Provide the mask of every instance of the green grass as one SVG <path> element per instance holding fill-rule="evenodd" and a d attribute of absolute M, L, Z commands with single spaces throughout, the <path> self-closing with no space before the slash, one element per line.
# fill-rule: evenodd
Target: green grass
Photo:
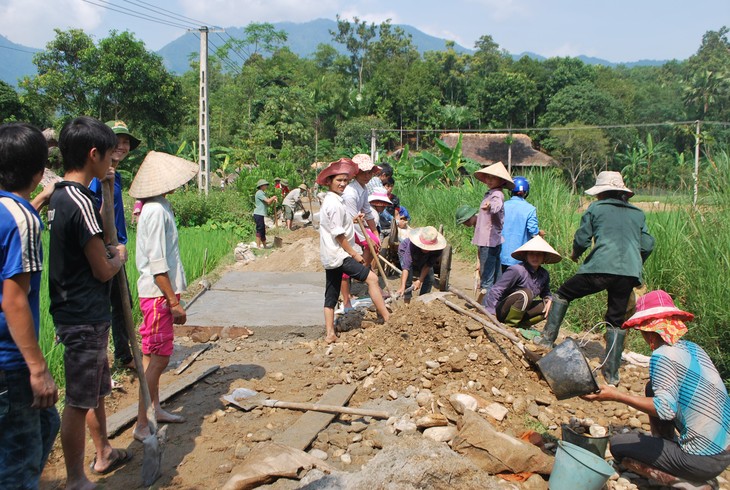
<path fill-rule="evenodd" d="M 182 262 L 190 285 L 203 274 L 205 252 L 207 248 L 207 263 L 205 267 L 206 273 L 212 271 L 224 256 L 232 253 L 236 239 L 232 233 L 221 230 L 206 230 L 199 228 L 179 228 L 179 240 Z M 44 272 L 42 276 L 42 285 L 40 301 L 40 318 L 41 328 L 39 342 L 46 358 L 50 371 L 60 388 L 64 386 L 63 345 L 55 343 L 55 332 L 52 318 L 49 312 L 48 281 L 47 268 L 48 252 L 48 234 L 43 235 L 45 255 Z M 130 230 L 128 234 L 128 243 L 129 259 L 126 266 L 130 290 L 133 300 L 133 314 L 136 326 L 141 322 L 141 315 L 137 298 L 137 284 L 138 274 L 135 264 L 135 240 L 136 236 L 134 230 Z"/>

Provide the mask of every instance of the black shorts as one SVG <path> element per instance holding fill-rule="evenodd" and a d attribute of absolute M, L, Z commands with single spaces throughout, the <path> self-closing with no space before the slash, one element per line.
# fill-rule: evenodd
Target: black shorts
<path fill-rule="evenodd" d="M 366 280 L 371 270 L 364 265 L 356 261 L 351 257 L 347 257 L 341 266 L 333 269 L 326 269 L 325 299 L 324 308 L 335 308 L 339 297 L 343 273 L 362 282 Z"/>
<path fill-rule="evenodd" d="M 260 238 L 263 242 L 266 240 L 266 229 L 265 225 L 264 216 L 255 214 L 253 216 L 255 223 L 256 236 Z"/>
<path fill-rule="evenodd" d="M 87 409 L 94 409 L 98 407 L 99 399 L 111 393 L 111 380 L 107 352 L 110 323 L 106 322 L 92 325 L 56 325 L 56 332 L 65 349 L 64 354 L 64 360 L 66 387 L 66 393 L 65 404 L 76 408 Z"/>

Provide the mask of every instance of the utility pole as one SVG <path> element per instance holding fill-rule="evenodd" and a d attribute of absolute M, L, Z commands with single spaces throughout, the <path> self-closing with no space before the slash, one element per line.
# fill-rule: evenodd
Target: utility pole
<path fill-rule="evenodd" d="M 208 97 L 208 83 L 207 79 L 208 71 L 208 37 L 209 29 L 206 25 L 199 28 L 200 34 L 200 60 L 199 85 L 200 89 L 199 98 L 199 165 L 198 182 L 199 192 L 204 192 L 207 197 L 209 190 L 210 164 L 209 139 L 209 120 Z"/>

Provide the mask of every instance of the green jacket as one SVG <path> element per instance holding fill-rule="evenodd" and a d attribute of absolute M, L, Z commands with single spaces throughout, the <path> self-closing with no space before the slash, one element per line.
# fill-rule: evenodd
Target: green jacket
<path fill-rule="evenodd" d="M 580 227 L 575 233 L 573 245 L 573 256 L 577 258 L 592 245 L 592 249 L 579 269 L 577 274 L 610 274 L 634 277 L 641 282 L 643 263 L 653 250 L 654 238 L 649 234 L 644 213 L 635 206 L 618 199 L 605 199 L 593 202 L 582 216 Z"/>

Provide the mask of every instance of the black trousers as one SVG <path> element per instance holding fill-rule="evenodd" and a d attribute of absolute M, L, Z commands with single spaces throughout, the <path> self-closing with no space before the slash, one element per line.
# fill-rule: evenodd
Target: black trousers
<path fill-rule="evenodd" d="M 615 328 L 620 328 L 625 320 L 629 300 L 634 287 L 640 284 L 635 277 L 607 274 L 576 274 L 561 285 L 556 294 L 561 298 L 570 301 L 606 290 L 608 294 L 607 309 L 604 320 Z"/>

